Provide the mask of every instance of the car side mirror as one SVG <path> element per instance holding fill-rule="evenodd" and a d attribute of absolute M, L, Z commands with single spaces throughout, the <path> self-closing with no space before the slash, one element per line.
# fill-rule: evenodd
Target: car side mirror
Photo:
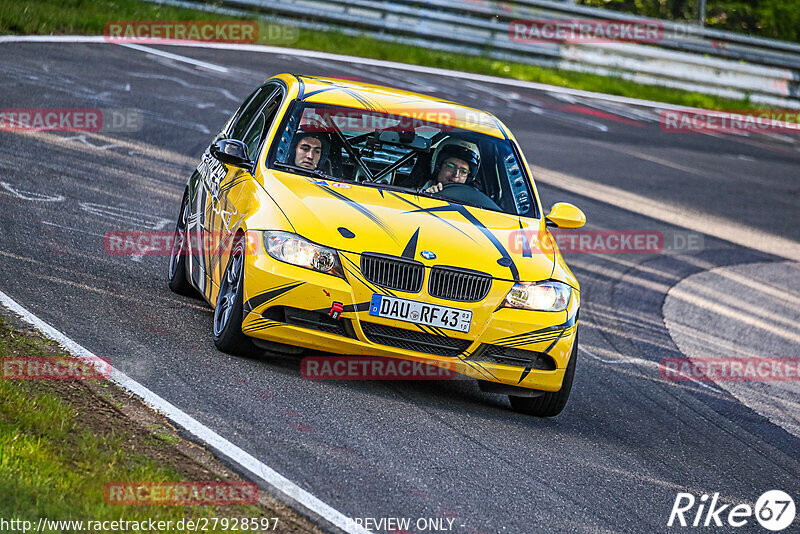
<path fill-rule="evenodd" d="M 553 205 L 549 214 L 545 216 L 546 222 L 546 226 L 567 229 L 574 229 L 582 227 L 586 221 L 586 215 L 578 208 L 570 203 L 560 202 Z"/>
<path fill-rule="evenodd" d="M 245 169 L 252 172 L 254 168 L 254 162 L 249 159 L 247 152 L 247 147 L 242 141 L 233 139 L 223 139 L 217 141 L 211 145 L 210 150 L 211 155 L 220 162 Z"/>

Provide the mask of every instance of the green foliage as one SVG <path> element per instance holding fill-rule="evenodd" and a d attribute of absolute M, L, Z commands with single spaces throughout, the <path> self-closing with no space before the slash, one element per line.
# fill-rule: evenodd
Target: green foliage
<path fill-rule="evenodd" d="M 353 36 L 334 31 L 296 29 L 283 33 L 296 38 L 277 42 L 271 39 L 266 26 L 279 27 L 261 21 L 259 28 L 259 44 L 286 46 L 456 70 L 549 84 L 630 97 L 704 108 L 740 110 L 748 107 L 745 102 L 726 99 L 673 89 L 644 85 L 622 79 L 540 67 L 519 63 L 495 60 L 484 55 L 478 56 L 451 53 L 379 40 L 365 35 Z M 107 21 L 149 20 L 220 19 L 218 14 L 133 0 L 39 0 L 35 3 L 20 3 L 15 0 L 0 0 L 0 33 L 31 34 L 102 34 Z M 584 0 L 588 3 L 600 4 L 615 8 L 648 9 L 651 16 L 661 16 L 662 3 L 652 0 Z M 681 9 L 691 11 L 694 0 L 683 0 Z M 674 11 L 674 6 L 667 0 L 662 1 Z"/>
<path fill-rule="evenodd" d="M 751 35 L 796 42 L 800 42 L 800 0 L 707 0 L 705 23 L 712 28 L 733 31 Z M 599 7 L 637 15 L 679 21 L 698 21 L 699 0 L 578 0 L 579 4 L 595 7 Z"/>
<path fill-rule="evenodd" d="M 226 517 L 230 514 L 255 517 L 260 511 L 252 506 L 227 506 L 223 512 L 216 506 L 133 506 L 107 504 L 103 494 L 105 483 L 112 481 L 180 481 L 186 478 L 170 467 L 152 457 L 130 451 L 138 449 L 136 436 L 114 429 L 99 431 L 86 425 L 80 412 L 41 382 L 0 380 L 0 502 L 0 518 L 32 521 L 35 526 L 40 516 L 53 520 L 116 520 L 142 521 L 148 519 L 177 521 L 186 517 Z M 0 317 L 0 356 L 52 355 L 54 344 L 41 338 L 17 333 Z M 177 440 L 156 427 L 156 438 L 163 447 Z"/>

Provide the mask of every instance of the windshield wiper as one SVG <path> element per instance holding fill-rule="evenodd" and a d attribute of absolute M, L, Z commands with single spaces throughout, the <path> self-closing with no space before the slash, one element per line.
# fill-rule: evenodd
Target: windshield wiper
<path fill-rule="evenodd" d="M 429 193 L 422 189 L 411 190 L 418 196 L 422 196 L 446 202 L 450 202 L 466 206 L 480 208 L 480 206 L 475 205 L 465 201 L 454 199 L 447 197 L 442 196 L 437 193 Z"/>
<path fill-rule="evenodd" d="M 310 169 L 280 162 L 273 162 L 273 165 L 277 167 L 294 171 L 305 175 L 322 179 L 326 179 L 339 182 L 344 180 L 342 180 L 327 174 L 317 169 Z"/>
<path fill-rule="evenodd" d="M 384 184 L 386 183 L 367 181 L 366 180 L 361 182 L 356 182 L 357 184 L 365 186 L 396 191 L 408 193 L 414 193 L 417 191 L 415 189 L 392 184 Z"/>

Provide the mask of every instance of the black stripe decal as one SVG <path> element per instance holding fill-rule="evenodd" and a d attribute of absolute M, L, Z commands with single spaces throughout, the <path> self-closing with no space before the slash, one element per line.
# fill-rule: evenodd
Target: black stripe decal
<path fill-rule="evenodd" d="M 526 234 L 523 229 L 521 218 L 519 220 L 520 234 L 522 242 L 522 257 L 531 257 L 532 255 L 531 251 L 531 247 Z"/>
<path fill-rule="evenodd" d="M 222 251 L 226 249 L 234 234 L 228 234 L 222 239 L 217 247 L 212 253 L 210 257 L 209 265 L 210 269 L 214 269 L 219 262 L 222 256 Z"/>
<path fill-rule="evenodd" d="M 387 289 L 376 286 L 372 284 L 367 280 L 363 277 L 363 273 L 361 273 L 357 266 L 348 258 L 344 257 L 350 264 L 356 267 L 356 271 L 350 270 L 347 266 L 343 265 L 344 269 L 365 286 L 372 291 L 375 292 L 390 296 L 396 296 L 394 293 Z"/>
<path fill-rule="evenodd" d="M 552 349 L 563 334 L 563 330 L 561 334 L 543 351 L 546 355 Z M 531 372 L 532 368 L 533 367 L 527 366 L 522 372 L 518 384 Z"/>
<path fill-rule="evenodd" d="M 245 315 L 267 302 L 271 301 L 277 298 L 287 292 L 304 284 L 306 282 L 297 282 L 277 287 L 257 295 L 249 299 L 243 306 Z"/>
<path fill-rule="evenodd" d="M 497 379 L 495 375 L 478 362 L 473 361 L 466 359 L 466 356 L 464 357 L 459 356 L 458 359 L 469 366 L 476 370 L 480 372 L 485 376 L 487 375 L 492 378 Z"/>
<path fill-rule="evenodd" d="M 302 96 L 301 100 L 305 100 L 309 98 L 318 94 L 322 93 L 336 89 L 335 87 L 326 87 L 328 88 L 318 89 L 318 90 L 307 93 Z"/>
<path fill-rule="evenodd" d="M 220 193 L 224 193 L 228 191 L 232 188 L 248 180 L 247 179 L 246 177 L 245 179 L 237 180 L 228 184 L 220 189 Z"/>
<path fill-rule="evenodd" d="M 343 87 L 338 88 L 349 95 L 360 103 L 366 108 L 373 111 L 385 111 L 387 110 L 376 101 L 369 98 L 351 89 Z"/>
<path fill-rule="evenodd" d="M 432 216 L 438 220 L 448 225 L 457 231 L 461 233 L 467 237 L 474 242 L 477 243 L 474 239 L 462 230 L 453 224 L 449 221 L 443 219 L 434 213 L 431 213 L 429 209 L 424 208 L 404 198 L 395 192 L 390 191 L 390 195 L 391 194 L 400 200 L 412 206 L 417 209 L 404 213 L 422 212 L 426 213 Z"/>
<path fill-rule="evenodd" d="M 395 242 L 399 244 L 396 235 L 389 225 L 384 222 L 380 217 L 368 209 L 338 192 L 317 184 L 312 184 L 315 185 L 321 190 L 346 203 L 371 220 L 389 235 Z"/>
<path fill-rule="evenodd" d="M 504 259 L 507 259 L 510 263 L 508 266 L 515 281 L 519 281 L 519 273 L 517 268 L 510 255 L 500 242 L 495 235 L 490 232 L 472 213 L 468 211 L 466 207 L 462 205 L 449 203 L 449 205 L 436 207 L 427 209 L 421 211 L 431 212 L 442 211 L 454 211 L 462 215 L 468 221 L 478 228 L 484 235 L 495 247 Z"/>
<path fill-rule="evenodd" d="M 401 256 L 405 258 L 412 259 L 416 256 L 416 249 L 420 230 L 419 226 L 413 235 L 402 252 Z"/>
<path fill-rule="evenodd" d="M 513 348 L 520 347 L 532 344 L 545 342 L 557 339 L 563 335 L 567 331 L 563 330 L 565 331 L 560 331 L 558 335 L 545 338 L 537 339 L 528 339 L 522 340 L 506 343 L 495 343 L 495 345 L 504 347 Z"/>
<path fill-rule="evenodd" d="M 247 325 L 242 327 L 243 331 L 248 331 L 265 330 L 271 328 L 285 325 L 271 320 L 262 319 L 258 319 L 260 320 L 255 320 Z"/>
<path fill-rule="evenodd" d="M 543 334 L 549 332 L 553 332 L 571 327 L 575 325 L 577 313 L 563 323 L 558 325 L 547 327 L 533 331 L 505 337 L 492 341 L 494 343 L 508 341 L 510 342 L 520 338 L 537 334 Z"/>

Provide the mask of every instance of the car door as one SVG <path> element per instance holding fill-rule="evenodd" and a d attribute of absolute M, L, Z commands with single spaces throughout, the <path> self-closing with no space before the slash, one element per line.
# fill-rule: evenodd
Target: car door
<path fill-rule="evenodd" d="M 202 285 L 204 294 L 209 301 L 213 302 L 216 295 L 216 288 L 227 263 L 227 252 L 230 248 L 235 229 L 231 227 L 231 220 L 238 214 L 236 201 L 242 187 L 235 187 L 244 180 L 252 179 L 252 174 L 247 170 L 217 161 L 207 150 L 203 157 L 201 176 L 203 194 L 202 209 L 198 210 L 202 220 L 200 231 L 202 235 Z M 274 119 L 284 94 L 281 87 L 276 84 L 267 84 L 258 90 L 243 108 L 238 117 L 234 118 L 217 138 L 237 139 L 243 141 L 248 149 L 248 155 L 251 160 L 257 160 L 262 142 Z"/>

